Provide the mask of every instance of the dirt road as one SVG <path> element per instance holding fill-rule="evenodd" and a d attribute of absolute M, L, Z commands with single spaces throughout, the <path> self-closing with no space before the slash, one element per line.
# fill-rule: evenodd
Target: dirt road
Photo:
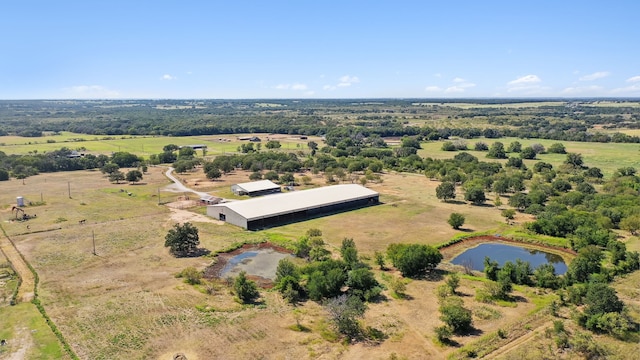
<path fill-rule="evenodd" d="M 12 265 L 15 271 L 18 273 L 22 280 L 18 293 L 17 301 L 26 302 L 31 301 L 34 296 L 35 277 L 18 251 L 10 239 L 3 234 L 0 234 L 0 249 L 5 256 Z"/>
<path fill-rule="evenodd" d="M 194 190 L 184 185 L 177 177 L 173 175 L 174 167 L 169 167 L 165 174 L 170 180 L 175 183 L 165 188 L 165 190 L 170 190 L 176 192 L 191 192 L 196 194 L 201 197 L 210 196 L 211 195 L 207 193 Z"/>

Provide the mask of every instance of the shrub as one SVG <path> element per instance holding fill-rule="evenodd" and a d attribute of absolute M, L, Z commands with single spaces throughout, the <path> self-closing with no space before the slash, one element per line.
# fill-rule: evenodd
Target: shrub
<path fill-rule="evenodd" d="M 440 326 L 433 329 L 435 330 L 437 340 L 442 343 L 447 343 L 452 334 L 450 327 L 446 326 Z"/>
<path fill-rule="evenodd" d="M 441 313 L 440 319 L 451 328 L 454 333 L 463 333 L 472 328 L 472 315 L 471 311 L 463 307 L 461 298 L 455 297 L 451 297 L 446 299 L 445 299 L 439 309 Z"/>
<path fill-rule="evenodd" d="M 259 296 L 259 293 L 255 282 L 246 278 L 246 272 L 242 271 L 234 280 L 234 290 L 239 300 L 245 303 L 251 302 Z"/>
<path fill-rule="evenodd" d="M 414 277 L 422 275 L 436 267 L 442 259 L 442 254 L 435 248 L 427 245 L 419 244 L 392 244 L 387 248 L 388 255 L 394 266 L 400 270 L 403 276 L 408 277 Z"/>
<path fill-rule="evenodd" d="M 200 284 L 202 279 L 203 275 L 202 271 L 197 270 L 195 267 L 187 267 L 180 272 L 178 277 L 184 278 L 186 283 L 193 285 Z"/>
<path fill-rule="evenodd" d="M 458 230 L 464 224 L 465 220 L 465 216 L 459 213 L 451 213 L 449 218 L 448 220 L 448 224 L 452 226 L 454 229 Z"/>

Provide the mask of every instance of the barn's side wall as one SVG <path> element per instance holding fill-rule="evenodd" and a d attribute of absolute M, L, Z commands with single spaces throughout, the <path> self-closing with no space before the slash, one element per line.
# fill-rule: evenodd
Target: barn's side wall
<path fill-rule="evenodd" d="M 255 230 L 267 227 L 306 220 L 306 219 L 327 214 L 340 212 L 377 204 L 379 203 L 379 195 L 375 195 L 367 198 L 348 201 L 330 205 L 324 206 L 283 214 L 273 216 L 255 220 L 247 221 L 247 226 L 243 228 L 250 230 Z"/>
<path fill-rule="evenodd" d="M 235 212 L 224 206 L 209 206 L 207 209 L 207 215 L 213 218 L 224 221 L 237 226 L 247 229 L 248 227 L 247 219 Z M 222 214 L 224 218 L 221 217 Z"/>

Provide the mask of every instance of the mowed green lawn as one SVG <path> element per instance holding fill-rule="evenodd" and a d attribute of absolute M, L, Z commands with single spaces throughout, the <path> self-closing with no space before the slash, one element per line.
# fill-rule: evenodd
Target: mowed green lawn
<path fill-rule="evenodd" d="M 465 140 L 469 148 L 468 152 L 482 161 L 496 161 L 506 164 L 506 160 L 491 159 L 486 157 L 487 152 L 477 151 L 472 150 L 476 142 L 483 142 L 490 146 L 495 142 L 503 143 L 506 150 L 511 142 L 518 141 L 525 147 L 538 143 L 546 148 L 555 143 L 562 143 L 565 147 L 567 152 L 582 154 L 585 165 L 589 167 L 597 167 L 601 169 L 605 176 L 611 176 L 620 167 L 633 167 L 640 170 L 640 144 L 620 143 L 602 143 L 563 141 L 539 139 L 527 139 L 511 138 L 489 139 L 482 138 Z M 452 158 L 459 152 L 449 152 L 440 150 L 444 141 L 422 142 L 422 149 L 417 153 L 423 157 L 430 157 L 434 159 L 445 159 Z M 532 166 L 538 161 L 544 161 L 557 166 L 562 164 L 567 156 L 563 154 L 539 154 L 535 160 L 525 160 L 526 166 Z M 507 156 L 520 156 L 516 153 L 508 153 Z"/>
<path fill-rule="evenodd" d="M 31 303 L 20 303 L 14 306 L 0 307 L 0 339 L 5 339 L 8 344 L 0 348 L 0 358 L 5 359 L 4 355 L 7 355 L 9 359 L 16 359 L 20 358 L 29 359 L 67 359 L 70 357 L 63 351 L 59 342 L 38 311 L 35 305 Z M 13 357 L 9 356 L 11 353 Z"/>

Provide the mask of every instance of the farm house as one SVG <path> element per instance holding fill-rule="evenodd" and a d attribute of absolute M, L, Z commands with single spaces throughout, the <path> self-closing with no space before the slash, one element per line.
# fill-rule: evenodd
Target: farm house
<path fill-rule="evenodd" d="M 279 194 L 265 197 L 208 206 L 206 214 L 212 217 L 249 230 L 254 230 L 275 225 L 305 220 L 309 218 L 337 212 L 349 210 L 379 203 L 379 193 L 356 184 L 343 184 L 313 189 Z"/>
<path fill-rule="evenodd" d="M 258 181 L 236 184 L 231 186 L 232 192 L 237 195 L 242 195 L 257 196 L 281 192 L 280 186 L 276 184 L 269 180 L 262 180 Z"/>

